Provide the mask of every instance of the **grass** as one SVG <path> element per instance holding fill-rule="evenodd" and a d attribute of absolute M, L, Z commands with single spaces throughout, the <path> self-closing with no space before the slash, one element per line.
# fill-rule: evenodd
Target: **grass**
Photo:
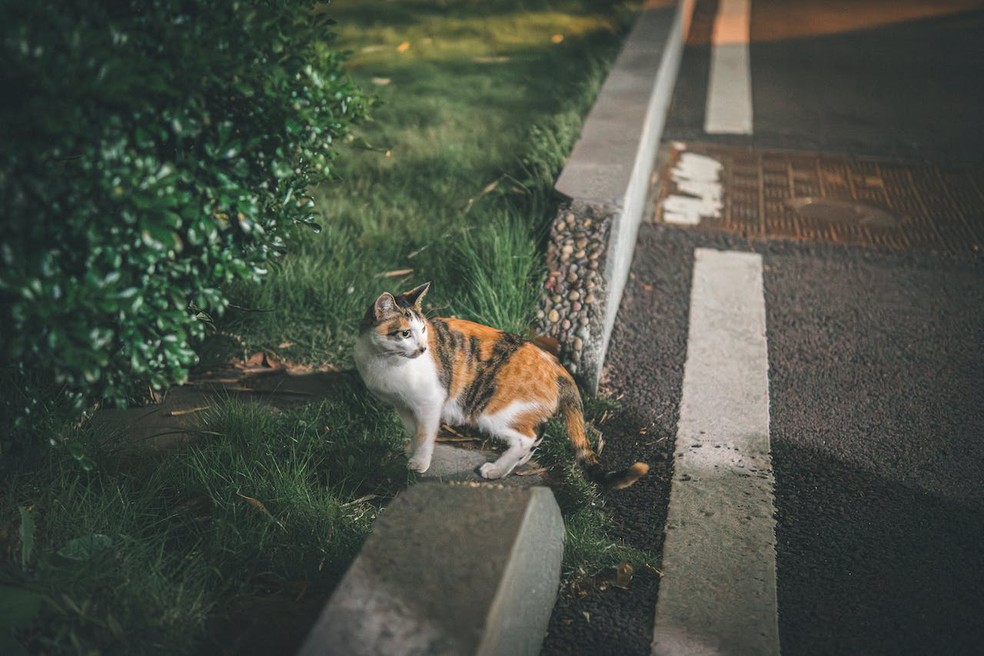
<path fill-rule="evenodd" d="M 378 95 L 380 103 L 357 139 L 343 148 L 336 172 L 340 180 L 316 194 L 324 228 L 320 235 L 299 230 L 293 252 L 265 285 L 238 287 L 235 304 L 250 311 L 231 311 L 225 326 L 255 346 L 307 364 L 347 364 L 355 330 L 369 303 L 384 290 L 408 289 L 429 279 L 434 282 L 427 298 L 436 313 L 460 316 L 523 332 L 535 315 L 541 244 L 558 201 L 551 187 L 618 45 L 629 12 L 590 1 L 514 2 L 338 2 L 331 6 L 340 36 L 337 44 L 353 52 L 347 65 L 359 81 Z M 406 275 L 383 275 L 408 270 Z"/>
<path fill-rule="evenodd" d="M 336 46 L 352 51 L 349 68 L 361 83 L 376 90 L 381 102 L 357 139 L 341 146 L 337 182 L 315 192 L 323 231 L 298 228 L 290 251 L 262 285 L 234 288 L 235 305 L 218 324 L 243 350 L 268 352 L 297 363 L 347 368 L 357 323 L 375 296 L 434 280 L 427 300 L 432 314 L 460 316 L 525 334 L 536 310 L 542 264 L 541 247 L 558 201 L 551 188 L 635 8 L 593 0 L 351 1 L 331 5 L 339 36 Z M 316 609 L 354 557 L 382 506 L 409 482 L 397 418 L 354 383 L 321 402 L 278 413 L 231 399 L 205 414 L 195 442 L 157 455 L 109 448 L 110 441 L 85 426 L 50 430 L 52 439 L 74 445 L 5 467 L 0 517 L 0 610 L 18 608 L 0 621 L 0 653 L 15 653 L 20 643 L 34 652 L 207 653 L 223 622 L 241 635 L 246 602 L 273 596 L 278 626 L 304 596 Z M 557 492 L 569 530 L 563 573 L 568 579 L 646 555 L 623 547 L 609 536 L 601 498 L 578 472 L 562 429 L 551 426 L 541 456 L 565 473 Z M 304 637 L 301 632 L 281 637 L 283 647 Z M 588 406 L 589 418 L 605 408 L 600 401 Z"/>
<path fill-rule="evenodd" d="M 100 649 L 111 645 L 125 653 L 191 653 L 203 643 L 205 619 L 231 599 L 256 592 L 267 576 L 280 581 L 304 580 L 314 590 L 331 588 L 357 553 L 381 505 L 408 481 L 396 419 L 353 386 L 317 405 L 276 413 L 267 407 L 230 399 L 206 413 L 195 442 L 152 457 L 141 453 L 102 451 L 102 438 L 85 429 L 73 436 L 99 465 L 89 473 L 68 465 L 64 453 L 53 452 L 9 483 L 16 502 L 32 516 L 34 547 L 19 572 L 13 557 L 2 571 L 4 581 L 29 589 L 46 600 L 33 626 L 24 626 L 20 637 L 36 651 L 71 652 L 77 646 Z M 79 542 L 98 546 L 78 556 Z M 0 588 L 0 605 L 8 588 Z"/>

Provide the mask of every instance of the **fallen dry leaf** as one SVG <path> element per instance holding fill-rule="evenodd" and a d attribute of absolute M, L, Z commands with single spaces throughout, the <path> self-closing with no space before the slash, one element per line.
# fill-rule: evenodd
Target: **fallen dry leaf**
<path fill-rule="evenodd" d="M 478 195 L 469 199 L 464 210 L 465 213 L 469 212 L 472 207 L 477 200 L 485 196 L 495 190 L 498 186 L 501 179 L 500 180 L 496 180 L 486 185 Z"/>
<path fill-rule="evenodd" d="M 477 63 L 504 63 L 509 62 L 511 58 L 507 56 L 476 56 L 471 59 Z"/>
<path fill-rule="evenodd" d="M 401 269 L 378 273 L 377 277 L 391 278 L 404 276 L 413 273 L 414 269 L 410 268 L 406 269 Z"/>
<path fill-rule="evenodd" d="M 267 369 L 279 367 L 280 363 L 276 358 L 268 356 L 268 354 L 264 352 L 257 352 L 248 357 L 242 368 L 262 368 Z"/>
<path fill-rule="evenodd" d="M 373 494 L 369 494 L 354 500 L 345 503 L 340 505 L 340 507 L 346 507 L 362 503 L 378 498 L 378 495 Z"/>
<path fill-rule="evenodd" d="M 406 52 L 410 49 L 411 45 L 410 43 L 406 41 L 402 43 L 397 47 L 397 51 L 402 54 Z"/>
<path fill-rule="evenodd" d="M 437 441 L 449 444 L 459 444 L 465 442 L 481 442 L 483 438 L 477 437 L 450 437 L 438 436 Z"/>
<path fill-rule="evenodd" d="M 624 560 L 616 569 L 615 579 L 612 584 L 620 588 L 625 589 L 629 588 L 634 574 L 634 570 L 630 562 Z"/>
<path fill-rule="evenodd" d="M 446 443 L 453 443 L 476 442 L 481 441 L 481 438 L 475 437 L 456 437 L 438 436 L 436 439 L 437 442 Z"/>
<path fill-rule="evenodd" d="M 174 417 L 181 416 L 198 412 L 209 409 L 211 406 L 199 406 L 199 407 L 171 410 L 161 414 L 163 416 L 167 416 Z"/>
<path fill-rule="evenodd" d="M 657 568 L 647 563 L 644 565 L 644 569 L 650 573 L 655 575 L 659 577 L 663 577 L 663 572 Z"/>
<path fill-rule="evenodd" d="M 443 430 L 455 436 L 460 437 L 466 437 L 461 433 L 451 426 L 443 422 L 440 427 Z"/>
<path fill-rule="evenodd" d="M 238 496 L 247 501 L 250 505 L 264 514 L 272 521 L 278 525 L 282 529 L 286 530 L 283 524 L 272 515 L 262 502 L 257 499 L 247 496 L 237 492 L 237 496 Z"/>

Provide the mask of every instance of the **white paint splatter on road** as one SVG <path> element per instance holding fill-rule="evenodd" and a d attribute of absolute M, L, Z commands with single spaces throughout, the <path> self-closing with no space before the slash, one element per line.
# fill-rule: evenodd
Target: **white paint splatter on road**
<path fill-rule="evenodd" d="M 719 219 L 723 208 L 722 197 L 722 187 L 720 180 L 721 164 L 710 157 L 686 152 L 680 156 L 677 164 L 671 172 L 671 176 L 677 191 L 682 193 L 668 195 L 662 203 L 663 217 L 664 222 L 684 225 L 697 225 L 702 218 Z"/>

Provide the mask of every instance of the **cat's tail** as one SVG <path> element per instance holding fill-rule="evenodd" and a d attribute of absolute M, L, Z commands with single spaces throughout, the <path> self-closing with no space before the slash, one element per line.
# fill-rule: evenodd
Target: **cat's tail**
<path fill-rule="evenodd" d="M 574 381 L 568 376 L 561 376 L 559 380 L 559 406 L 564 419 L 569 438 L 575 450 L 576 458 L 589 480 L 606 489 L 622 489 L 630 486 L 649 472 L 649 466 L 642 462 L 637 462 L 625 469 L 612 472 L 605 471 L 601 466 L 597 456 L 586 437 L 581 397 Z"/>

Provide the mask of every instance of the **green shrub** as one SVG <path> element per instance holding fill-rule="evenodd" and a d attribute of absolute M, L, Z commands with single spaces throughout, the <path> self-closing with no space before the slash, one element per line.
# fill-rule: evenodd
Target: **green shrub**
<path fill-rule="evenodd" d="M 192 347 L 204 334 L 210 318 L 228 305 L 222 287 L 233 280 L 260 280 L 294 224 L 317 226 L 308 188 L 332 176 L 333 143 L 365 112 L 366 100 L 344 74 L 342 55 L 330 48 L 329 20 L 316 2 L 278 0 L 52 0 L 35 3 L 1 0 L 0 53 L 0 267 L 0 365 L 3 369 L 0 428 L 18 429 L 56 405 L 77 411 L 100 399 L 122 400 L 184 380 L 196 357 Z"/>

